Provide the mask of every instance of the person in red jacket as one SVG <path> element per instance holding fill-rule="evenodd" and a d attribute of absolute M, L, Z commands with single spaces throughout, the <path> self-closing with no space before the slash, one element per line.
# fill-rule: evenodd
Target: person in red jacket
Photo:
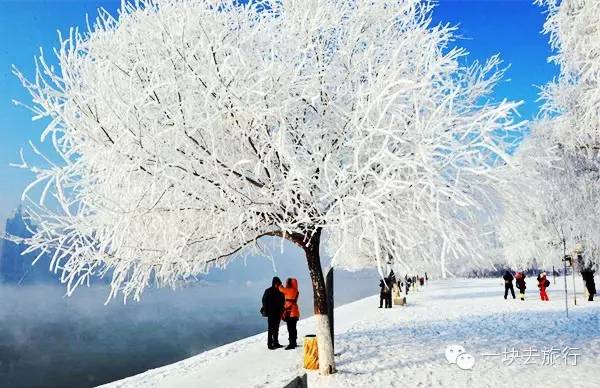
<path fill-rule="evenodd" d="M 297 303 L 299 294 L 297 278 L 288 278 L 286 281 L 286 287 L 279 286 L 279 291 L 284 294 L 285 299 L 284 310 L 282 318 L 286 323 L 289 335 L 289 345 L 284 349 L 289 350 L 297 347 L 297 330 L 296 326 L 300 316 L 299 308 Z"/>
<path fill-rule="evenodd" d="M 523 272 L 519 272 L 515 275 L 516 285 L 520 292 L 520 300 L 524 301 L 525 296 L 526 284 L 525 278 L 526 276 Z"/>
<path fill-rule="evenodd" d="M 542 272 L 537 278 L 538 282 L 538 286 L 540 290 L 540 296 L 542 301 L 549 301 L 548 294 L 547 296 L 546 289 L 550 284 L 546 277 L 546 272 Z"/>

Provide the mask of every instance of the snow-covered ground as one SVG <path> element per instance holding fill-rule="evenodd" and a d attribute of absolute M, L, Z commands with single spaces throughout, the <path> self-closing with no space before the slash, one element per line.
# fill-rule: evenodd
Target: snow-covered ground
<path fill-rule="evenodd" d="M 338 373 L 325 377 L 309 372 L 309 386 L 326 387 L 501 387 L 505 386 L 582 387 L 599 387 L 600 381 L 600 301 L 588 302 L 583 298 L 581 281 L 577 278 L 578 305 L 574 307 L 571 293 L 569 297 L 569 319 L 565 314 L 563 279 L 559 277 L 549 290 L 550 302 L 539 301 L 535 279 L 529 279 L 526 300 L 504 300 L 502 279 L 460 279 L 432 282 L 418 292 L 408 294 L 409 306 L 378 310 L 378 295 L 336 308 L 336 355 Z M 266 349 L 266 334 L 261 334 L 220 347 L 185 360 L 110 384 L 105 387 L 159 387 L 163 388 L 210 387 L 282 387 L 302 372 L 302 348 L 292 351 Z M 460 345 L 476 359 L 472 370 L 462 370 L 455 364 L 448 364 L 444 354 L 449 345 Z M 299 322 L 299 336 L 314 332 L 314 320 L 310 318 Z M 282 343 L 286 343 L 287 334 L 283 325 L 279 335 Z M 569 287 L 572 287 L 572 278 L 568 277 Z"/>

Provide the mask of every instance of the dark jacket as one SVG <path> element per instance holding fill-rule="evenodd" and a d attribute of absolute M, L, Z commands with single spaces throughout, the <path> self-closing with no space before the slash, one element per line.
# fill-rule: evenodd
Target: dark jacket
<path fill-rule="evenodd" d="M 380 294 L 387 294 L 391 292 L 391 283 L 389 279 L 387 278 L 384 280 L 380 280 L 380 282 L 379 286 L 381 290 L 380 289 Z"/>
<path fill-rule="evenodd" d="M 506 284 L 512 283 L 512 282 L 514 278 L 512 274 L 508 271 L 506 271 L 503 277 L 503 280 L 504 278 Z"/>
<path fill-rule="evenodd" d="M 540 290 L 545 290 L 550 284 L 550 282 L 548 281 L 546 276 L 538 275 L 537 279 L 538 281 L 538 288 L 542 289 Z"/>
<path fill-rule="evenodd" d="M 271 317 L 279 317 L 283 314 L 284 308 L 285 299 L 284 295 L 280 292 L 278 288 L 274 286 L 266 289 L 263 295 L 262 300 L 262 307 L 261 311 L 264 316 Z"/>
<path fill-rule="evenodd" d="M 396 277 L 393 271 L 393 270 L 389 273 L 388 279 L 390 283 L 390 287 L 391 285 L 396 283 Z"/>
<path fill-rule="evenodd" d="M 596 271 L 589 269 L 585 269 L 580 272 L 585 283 L 586 288 L 587 288 L 589 293 L 591 294 L 595 294 L 596 292 L 595 282 L 594 277 L 594 272 Z"/>

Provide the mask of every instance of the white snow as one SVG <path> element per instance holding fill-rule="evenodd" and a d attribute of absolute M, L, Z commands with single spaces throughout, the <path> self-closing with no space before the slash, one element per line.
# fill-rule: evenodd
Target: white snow
<path fill-rule="evenodd" d="M 577 277 L 578 305 L 574 306 L 569 293 L 569 319 L 565 315 L 563 277 L 549 288 L 550 302 L 540 302 L 534 279 L 529 279 L 525 301 L 503 299 L 502 279 L 459 279 L 434 281 L 416 293 L 408 293 L 409 306 L 378 310 L 378 296 L 369 297 L 336 309 L 336 357 L 338 373 L 328 377 L 309 372 L 309 386 L 326 387 L 422 386 L 427 387 L 500 387 L 514 384 L 518 386 L 571 387 L 600 386 L 600 301 L 588 302 L 582 294 L 581 280 Z M 302 372 L 302 349 L 268 351 L 265 333 L 205 352 L 177 363 L 109 384 L 104 387 L 158 387 L 163 388 L 210 387 L 282 387 Z M 474 370 L 461 370 L 456 364 L 447 364 L 444 353 L 448 345 L 460 345 L 475 358 Z M 299 322 L 299 336 L 314 333 L 314 320 L 310 318 Z M 566 367 L 561 354 L 554 356 L 555 365 L 549 365 L 552 346 L 568 355 Z M 283 325 L 279 338 L 282 344 L 286 344 L 287 334 Z M 509 357 L 514 351 L 519 351 L 519 358 Z M 576 365 L 571 365 L 575 354 L 579 354 Z M 569 276 L 568 282 L 571 289 L 573 280 Z M 501 354 L 497 356 L 487 356 L 483 354 Z"/>

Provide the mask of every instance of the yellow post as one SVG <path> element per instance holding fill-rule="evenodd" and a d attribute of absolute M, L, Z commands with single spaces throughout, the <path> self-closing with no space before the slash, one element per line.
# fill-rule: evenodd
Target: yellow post
<path fill-rule="evenodd" d="M 319 370 L 317 338 L 316 335 L 306 335 L 304 338 L 304 368 L 310 370 Z"/>

